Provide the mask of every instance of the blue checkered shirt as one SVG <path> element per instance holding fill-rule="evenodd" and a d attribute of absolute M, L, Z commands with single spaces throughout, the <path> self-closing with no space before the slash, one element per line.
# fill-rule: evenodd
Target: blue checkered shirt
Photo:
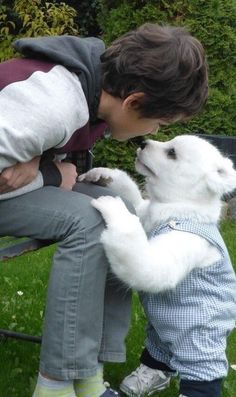
<path fill-rule="evenodd" d="M 177 371 L 182 379 L 195 380 L 204 380 L 209 381 L 226 376 L 228 368 L 225 352 L 227 336 L 235 326 L 236 312 L 236 278 L 227 249 L 216 225 L 212 224 L 200 224 L 191 222 L 187 220 L 179 221 L 177 220 L 156 228 L 150 233 L 150 238 L 163 233 L 168 233 L 174 230 L 189 232 L 199 235 L 218 248 L 221 254 L 221 261 L 204 268 L 194 268 L 174 290 L 170 290 L 156 294 L 141 293 L 140 297 L 148 319 L 147 334 L 145 345 L 151 356 L 157 360 L 163 362 L 173 369 Z"/>

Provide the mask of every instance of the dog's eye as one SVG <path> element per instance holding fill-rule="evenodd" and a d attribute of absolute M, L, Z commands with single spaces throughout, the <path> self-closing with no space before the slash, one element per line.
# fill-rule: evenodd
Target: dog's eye
<path fill-rule="evenodd" d="M 171 148 L 166 151 L 167 155 L 168 158 L 175 159 L 177 158 L 176 153 L 174 148 Z"/>

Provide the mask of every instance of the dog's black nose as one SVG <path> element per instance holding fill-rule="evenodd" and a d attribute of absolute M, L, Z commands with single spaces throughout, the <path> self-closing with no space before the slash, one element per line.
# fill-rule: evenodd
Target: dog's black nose
<path fill-rule="evenodd" d="M 143 150 L 147 144 L 148 143 L 144 140 L 143 139 L 140 143 L 140 148 Z"/>

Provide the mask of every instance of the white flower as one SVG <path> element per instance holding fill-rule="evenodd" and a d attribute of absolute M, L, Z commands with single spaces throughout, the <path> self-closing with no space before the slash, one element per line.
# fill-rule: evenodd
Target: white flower
<path fill-rule="evenodd" d="M 234 364 L 233 363 L 230 367 L 234 370 L 236 371 L 236 365 Z"/>
<path fill-rule="evenodd" d="M 19 290 L 20 291 L 17 291 L 18 296 L 22 296 L 23 294 L 23 292 Z"/>

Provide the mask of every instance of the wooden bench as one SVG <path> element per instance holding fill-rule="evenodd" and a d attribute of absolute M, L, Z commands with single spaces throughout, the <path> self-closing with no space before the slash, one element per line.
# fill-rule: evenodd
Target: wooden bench
<path fill-rule="evenodd" d="M 38 240 L 26 237 L 19 238 L 11 236 L 5 236 L 0 238 L 0 262 L 8 260 L 41 248 L 51 245 L 53 241 Z M 70 156 L 70 160 L 77 166 L 78 173 L 82 173 L 88 170 L 92 167 L 92 156 L 91 151 L 81 151 Z M 36 343 L 41 343 L 41 337 L 22 333 L 5 329 L 0 329 L 0 338 L 3 339 L 11 338 L 23 340 Z"/>

